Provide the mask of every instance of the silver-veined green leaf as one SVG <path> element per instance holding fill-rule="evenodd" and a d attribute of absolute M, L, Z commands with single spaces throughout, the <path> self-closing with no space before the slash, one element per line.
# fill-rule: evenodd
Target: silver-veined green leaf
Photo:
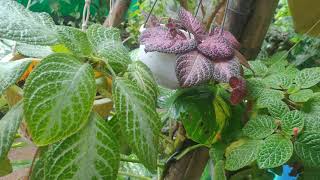
<path fill-rule="evenodd" d="M 143 62 L 139 61 L 135 61 L 128 66 L 128 78 L 137 84 L 140 89 L 149 94 L 150 94 L 153 99 L 157 99 L 158 93 L 159 95 L 158 88 L 157 83 L 156 83 L 151 71 L 150 70 Z"/>
<path fill-rule="evenodd" d="M 301 88 L 308 88 L 313 86 L 319 83 L 320 81 L 320 67 L 316 67 L 312 68 L 308 68 L 304 69 L 298 73 L 295 79 L 295 83 Z"/>
<path fill-rule="evenodd" d="M 301 135 L 300 135 L 295 143 L 295 150 L 296 154 L 300 157 L 304 164 L 304 165 L 314 167 L 320 167 L 320 133 L 318 132 L 305 132 Z"/>
<path fill-rule="evenodd" d="M 117 72 L 122 72 L 126 70 L 128 65 L 131 61 L 128 49 L 122 44 L 120 36 L 120 33 L 118 29 L 110 27 L 110 28 L 103 27 L 103 26 L 98 24 L 94 24 L 89 27 L 87 31 L 87 35 L 89 40 L 92 45 L 95 52 L 98 56 L 102 57 L 102 60 L 111 65 L 113 69 Z"/>
<path fill-rule="evenodd" d="M 280 166 L 287 162 L 291 157 L 293 153 L 293 145 L 289 138 L 283 136 L 279 134 L 275 134 L 270 136 L 264 141 L 264 143 L 261 147 L 258 154 L 257 163 L 260 168 L 272 168 Z"/>
<path fill-rule="evenodd" d="M 303 89 L 299 91 L 295 93 L 294 93 L 289 96 L 290 100 L 294 101 L 295 102 L 305 102 L 307 101 L 314 96 L 314 94 L 312 90 L 310 89 Z"/>
<path fill-rule="evenodd" d="M 39 45 L 54 45 L 57 41 L 57 35 L 54 29 L 54 22 L 48 14 L 44 13 L 36 13 L 25 9 L 22 5 L 15 1 L 9 0 L 7 1 L 1 1 L 0 12 L 0 38 L 3 38 L 13 40 L 24 43 Z"/>
<path fill-rule="evenodd" d="M 23 118 L 23 108 L 22 103 L 18 103 L 18 104 L 12 107 L 7 113 L 0 121 L 0 161 L 4 159 L 9 151 L 13 142 L 18 129 L 21 122 Z"/>
<path fill-rule="evenodd" d="M 274 119 L 272 117 L 265 115 L 258 115 L 258 116 L 248 121 L 246 125 L 244 126 L 243 131 L 244 135 L 254 139 L 262 139 L 270 135 L 276 130 L 277 126 Z"/>
<path fill-rule="evenodd" d="M 47 56 L 53 53 L 53 52 L 49 46 L 32 45 L 23 43 L 17 43 L 16 46 L 16 50 L 21 54 L 28 57 L 38 58 L 42 58 Z"/>
<path fill-rule="evenodd" d="M 134 152 L 145 166 L 150 170 L 154 170 L 157 166 L 158 144 L 158 136 L 160 132 L 160 119 L 156 111 L 155 104 L 155 100 L 151 98 L 148 94 L 143 91 L 135 84 L 131 81 L 123 78 L 116 78 L 113 82 L 113 98 L 118 119 L 122 121 L 125 132 L 126 132 L 127 138 Z"/>
<path fill-rule="evenodd" d="M 81 56 L 90 56 L 92 52 L 91 44 L 90 43 L 85 32 L 84 32 L 79 29 L 71 27 L 63 26 L 57 26 L 57 30 L 59 35 L 59 42 L 65 45 L 73 54 Z"/>
<path fill-rule="evenodd" d="M 266 108 L 273 104 L 275 100 L 276 101 L 281 101 L 284 97 L 284 93 L 282 91 L 271 89 L 265 89 L 259 96 L 257 100 L 257 106 L 260 108 Z"/>
<path fill-rule="evenodd" d="M 263 143 L 262 142 L 264 141 L 260 140 L 255 140 L 241 139 L 233 143 L 227 148 L 225 156 L 226 156 L 226 162 L 225 167 L 227 170 L 234 171 L 242 168 L 254 162 L 257 158 L 258 152 Z"/>
<path fill-rule="evenodd" d="M 17 82 L 28 68 L 31 62 L 30 60 L 17 60 L 19 61 L 1 62 L 0 63 L 0 95 L 2 95 L 6 89 Z"/>
<path fill-rule="evenodd" d="M 269 103 L 267 107 L 268 111 L 272 117 L 277 118 L 279 118 L 286 114 L 286 113 L 290 111 L 289 107 L 282 101 L 277 100 L 275 101 L 271 101 L 273 102 Z"/>
<path fill-rule="evenodd" d="M 33 139 L 33 142 L 40 146 L 48 145 L 63 139 L 75 133 L 85 125 L 88 119 L 93 103 L 96 91 L 94 75 L 93 70 L 89 64 L 83 64 L 77 59 L 74 56 L 66 54 L 53 54 L 43 59 L 34 71 L 33 70 L 26 82 L 24 98 L 24 110 L 28 129 Z"/>
<path fill-rule="evenodd" d="M 294 134 L 293 131 L 294 128 L 298 128 L 298 133 L 299 131 L 300 133 L 304 126 L 304 118 L 303 114 L 299 111 L 297 110 L 292 111 L 288 112 L 280 118 L 281 122 L 281 127 L 282 131 L 286 132 L 287 134 L 292 135 Z"/>
<path fill-rule="evenodd" d="M 44 178 L 52 180 L 67 179 L 87 180 L 90 179 L 115 179 L 118 172 L 120 159 L 119 144 L 111 129 L 105 121 L 95 113 L 91 113 L 88 124 L 85 127 L 75 134 L 57 143 L 50 145 L 43 155 L 45 159 L 41 159 L 44 163 Z"/>

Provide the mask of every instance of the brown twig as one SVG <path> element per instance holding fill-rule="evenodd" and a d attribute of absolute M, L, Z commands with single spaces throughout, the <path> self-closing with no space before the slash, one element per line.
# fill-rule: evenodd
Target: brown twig
<path fill-rule="evenodd" d="M 188 10 L 188 0 L 179 0 L 180 5 L 185 9 Z"/>
<path fill-rule="evenodd" d="M 214 11 L 212 13 L 209 17 L 206 23 L 206 29 L 209 30 L 214 19 L 217 14 L 223 5 L 225 4 L 226 0 L 221 0 L 215 7 Z"/>
<path fill-rule="evenodd" d="M 32 171 L 37 157 L 39 153 L 39 148 L 37 148 L 33 158 L 32 163 L 30 167 L 28 175 L 28 178 L 29 180 L 32 175 Z"/>

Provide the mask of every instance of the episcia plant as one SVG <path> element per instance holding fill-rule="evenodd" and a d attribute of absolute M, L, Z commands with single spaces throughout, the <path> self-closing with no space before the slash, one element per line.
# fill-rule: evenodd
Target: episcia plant
<path fill-rule="evenodd" d="M 157 85 L 149 68 L 140 61 L 132 61 L 128 49 L 122 45 L 119 29 L 107 28 L 97 24 L 91 24 L 85 32 L 71 27 L 55 25 L 47 14 L 30 12 L 16 2 L 0 0 L 0 38 L 17 41 L 16 50 L 26 58 L 0 63 L 0 92 L 11 108 L 0 121 L 0 176 L 10 173 L 10 164 L 8 154 L 18 130 L 38 147 L 29 175 L 29 179 L 116 179 L 121 175 L 131 173 L 123 173 L 123 164 L 127 161 L 143 164 L 151 173 L 155 173 L 157 168 L 162 170 L 164 179 L 170 170 L 170 162 L 178 162 L 189 152 L 200 147 L 209 148 L 215 179 L 237 179 L 248 176 L 261 178 L 269 176 L 267 169 L 278 172 L 276 168 L 284 164 L 295 165 L 296 171 L 306 178 L 314 176 L 320 163 L 320 129 L 319 68 L 304 69 L 300 71 L 283 59 L 283 55 L 273 57 L 269 60 L 246 62 L 238 51 L 240 45 L 230 33 L 220 28 L 216 28 L 210 33 L 206 32 L 199 21 L 184 9 L 179 10 L 179 20 L 170 19 L 164 26 L 153 16 L 140 38 L 147 52 L 154 51 L 177 54 L 176 72 L 181 88 L 170 90 Z"/>

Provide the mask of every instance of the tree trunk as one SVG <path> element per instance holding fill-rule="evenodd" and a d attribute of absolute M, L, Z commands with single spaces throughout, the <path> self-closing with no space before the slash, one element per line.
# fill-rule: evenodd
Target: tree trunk
<path fill-rule="evenodd" d="M 200 179 L 203 172 L 209 159 L 209 152 L 208 148 L 202 147 L 201 148 L 194 149 L 196 150 L 190 152 L 184 156 L 179 160 L 172 163 L 167 171 L 166 175 L 164 176 L 164 180 L 198 180 Z"/>
<path fill-rule="evenodd" d="M 109 15 L 104 22 L 103 26 L 104 25 L 106 27 L 115 27 L 121 24 L 122 21 L 124 16 L 128 9 L 130 5 L 131 1 L 132 0 L 117 0 L 115 4 L 110 11 Z"/>

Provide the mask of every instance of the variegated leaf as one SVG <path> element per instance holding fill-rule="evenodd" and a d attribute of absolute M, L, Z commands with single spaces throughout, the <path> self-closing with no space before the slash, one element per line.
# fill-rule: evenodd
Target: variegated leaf
<path fill-rule="evenodd" d="M 212 64 L 209 59 L 208 59 L 204 56 L 196 51 L 193 51 L 179 56 L 177 60 L 176 69 L 176 75 L 179 81 L 181 87 L 189 87 L 201 84 L 202 83 L 209 81 L 212 77 L 213 68 Z"/>
<path fill-rule="evenodd" d="M 239 62 L 237 60 L 235 56 L 232 60 L 224 61 L 214 61 L 213 64 L 213 76 L 214 80 L 219 81 L 217 82 L 229 83 L 230 78 L 233 77 L 239 77 L 241 74 L 241 66 Z"/>
<path fill-rule="evenodd" d="M 214 61 L 219 60 L 227 60 L 233 57 L 235 52 L 232 46 L 224 37 L 218 35 L 216 36 L 210 36 L 210 37 L 205 39 L 202 43 L 197 46 L 198 50 L 205 55 L 208 56 L 214 60 Z"/>

